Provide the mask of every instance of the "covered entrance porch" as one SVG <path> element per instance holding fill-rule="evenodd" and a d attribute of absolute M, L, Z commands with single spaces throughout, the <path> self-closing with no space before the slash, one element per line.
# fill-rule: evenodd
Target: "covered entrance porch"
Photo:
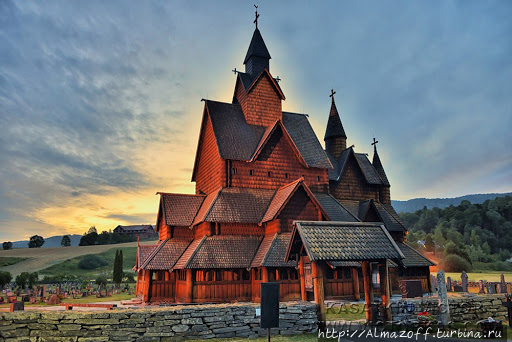
<path fill-rule="evenodd" d="M 374 284 L 378 284 L 380 289 L 382 320 L 391 320 L 391 312 L 389 308 L 390 298 L 390 292 L 389 261 L 400 262 L 404 256 L 384 226 L 378 223 L 348 222 L 320 221 L 296 221 L 286 256 L 286 260 L 297 260 L 299 264 L 299 274 L 301 282 L 301 296 L 303 300 L 308 300 L 308 292 L 312 291 L 314 299 L 318 307 L 319 322 L 325 322 L 326 315 L 324 302 L 327 294 L 331 295 L 339 289 L 334 290 L 331 284 L 341 282 L 332 282 L 326 277 L 333 264 L 360 262 L 361 266 L 363 283 L 363 290 L 366 306 L 366 318 L 370 321 L 374 319 L 371 307 L 374 300 Z M 344 287 L 351 287 L 354 295 L 359 295 L 360 288 L 359 276 L 352 273 L 358 271 L 350 271 L 352 280 L 341 284 L 341 293 Z"/>

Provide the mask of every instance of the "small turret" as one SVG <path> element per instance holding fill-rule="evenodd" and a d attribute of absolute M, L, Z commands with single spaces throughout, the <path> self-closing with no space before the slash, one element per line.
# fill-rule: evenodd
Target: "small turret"
<path fill-rule="evenodd" d="M 344 130 L 334 99 L 335 91 L 331 89 L 331 94 L 332 102 L 329 116 L 325 134 L 324 139 L 326 152 L 337 160 L 341 154 L 346 148 L 346 143 L 347 137 Z"/>

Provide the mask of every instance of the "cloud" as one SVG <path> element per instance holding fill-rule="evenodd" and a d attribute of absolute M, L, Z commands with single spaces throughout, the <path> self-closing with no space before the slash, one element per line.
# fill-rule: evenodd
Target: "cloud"
<path fill-rule="evenodd" d="M 21 232 L 66 230 L 81 233 L 93 224 L 109 230 L 121 222 L 137 224 L 157 213 L 156 191 L 194 192 L 194 184 L 190 180 L 202 112 L 201 97 L 230 102 L 235 78 L 230 69 L 241 66 L 252 32 L 253 4 L 225 2 L 139 2 L 127 6 L 123 1 L 53 2 L 48 3 L 1 1 L 0 6 L 0 160 L 0 238 L 12 236 L 12 225 Z M 379 151 L 397 199 L 425 196 L 443 197 L 471 192 L 512 191 L 510 142 L 512 77 L 511 4 L 504 2 L 450 2 L 435 4 L 403 1 L 374 3 L 370 12 L 366 4 L 329 1 L 318 4 L 285 1 L 260 4 L 260 28 L 272 56 L 271 72 L 284 80 L 280 83 L 287 97 L 283 109 L 307 113 L 319 137 L 323 136 L 330 103 L 327 96 L 332 86 L 337 92 L 336 99 L 349 141 L 360 152 L 368 152 L 373 134 L 380 140 Z"/>

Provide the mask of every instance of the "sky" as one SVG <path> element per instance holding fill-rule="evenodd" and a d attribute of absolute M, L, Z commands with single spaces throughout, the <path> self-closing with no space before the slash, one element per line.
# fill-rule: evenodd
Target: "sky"
<path fill-rule="evenodd" d="M 113 229 L 119 224 L 155 224 L 159 198 L 156 191 L 194 193 L 194 183 L 190 182 L 203 107 L 202 98 L 231 102 L 235 79 L 232 69 L 243 70 L 243 62 L 254 28 L 254 2 L 238 1 L 0 1 L 0 8 L 0 241 L 25 239 L 32 235 L 82 234 L 94 225 L 99 231 Z M 377 137 L 379 153 L 391 184 L 392 198 L 402 200 L 419 197 L 453 197 L 470 193 L 512 192 L 512 20 L 512 1 L 339 1 L 259 1 L 259 28 L 271 54 L 270 71 L 280 82 L 286 98 L 282 110 L 307 114 L 322 143 L 329 111 L 331 87 L 336 91 L 336 103 L 350 144 L 372 157 L 372 137 Z"/>

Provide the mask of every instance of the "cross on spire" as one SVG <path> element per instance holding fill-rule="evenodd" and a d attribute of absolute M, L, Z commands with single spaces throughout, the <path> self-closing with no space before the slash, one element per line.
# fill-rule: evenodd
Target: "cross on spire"
<path fill-rule="evenodd" d="M 235 73 L 233 74 L 235 74 L 239 71 L 235 68 L 231 71 Z"/>
<path fill-rule="evenodd" d="M 257 10 L 258 8 L 258 6 L 254 4 L 254 6 L 256 9 L 255 14 L 255 18 L 254 22 L 256 26 L 256 30 L 258 27 L 258 21 L 259 15 Z"/>
<path fill-rule="evenodd" d="M 331 90 L 331 94 L 328 96 L 331 97 L 333 104 L 334 102 L 334 95 L 336 94 L 336 90 L 335 92 L 332 88 Z"/>
<path fill-rule="evenodd" d="M 374 150 L 376 150 L 376 145 L 378 142 L 375 138 L 374 136 L 373 139 L 373 143 L 370 144 L 374 146 Z"/>

